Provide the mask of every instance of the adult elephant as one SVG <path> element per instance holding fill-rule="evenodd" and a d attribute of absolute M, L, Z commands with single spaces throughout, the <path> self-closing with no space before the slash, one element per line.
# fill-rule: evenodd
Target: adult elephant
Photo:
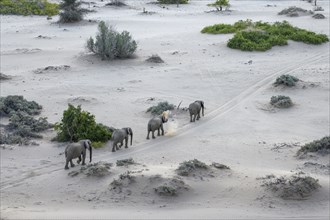
<path fill-rule="evenodd" d="M 202 116 L 204 116 L 204 102 L 199 100 L 198 100 L 194 102 L 189 105 L 190 121 L 191 122 L 195 122 L 196 118 L 198 121 L 200 117 L 200 112 L 202 109 Z"/>
<path fill-rule="evenodd" d="M 154 133 L 157 129 L 158 133 L 158 136 L 160 136 L 160 130 L 162 130 L 162 135 L 164 135 L 163 123 L 166 123 L 168 120 L 168 112 L 166 111 L 162 113 L 162 115 L 155 117 L 149 120 L 148 125 L 147 131 L 148 129 L 147 139 L 149 139 L 149 135 L 151 131 L 152 132 L 152 136 L 153 140 L 155 138 Z"/>
<path fill-rule="evenodd" d="M 69 169 L 68 165 L 70 161 L 71 167 L 73 167 L 75 166 L 72 161 L 73 159 L 78 158 L 78 159 L 77 163 L 79 164 L 82 160 L 82 165 L 85 165 L 86 152 L 87 148 L 90 152 L 90 163 L 92 160 L 92 150 L 91 141 L 88 139 L 83 139 L 85 140 L 80 140 L 80 141 L 76 143 L 72 143 L 67 146 L 65 150 L 65 156 L 66 160 L 65 169 Z"/>
<path fill-rule="evenodd" d="M 112 152 L 114 152 L 123 146 L 123 142 L 125 139 L 125 148 L 128 148 L 128 142 L 129 134 L 131 137 L 131 146 L 132 144 L 133 136 L 133 132 L 131 128 L 129 127 L 125 127 L 127 128 L 118 129 L 114 130 L 112 134 L 111 140 L 113 141 L 113 145 Z M 120 143 L 120 145 L 118 148 L 118 144 Z"/>

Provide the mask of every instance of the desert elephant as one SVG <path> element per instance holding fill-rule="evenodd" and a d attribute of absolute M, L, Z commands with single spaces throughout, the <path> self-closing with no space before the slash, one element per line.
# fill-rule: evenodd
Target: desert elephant
<path fill-rule="evenodd" d="M 202 114 L 204 117 L 204 102 L 199 100 L 198 100 L 194 102 L 189 105 L 190 121 L 191 122 L 195 122 L 195 119 L 199 120 L 200 116 L 200 112 L 202 108 Z M 194 118 L 191 117 L 195 116 L 194 117 Z M 197 119 L 196 117 L 197 115 Z"/>
<path fill-rule="evenodd" d="M 128 142 L 129 134 L 131 137 L 131 146 L 132 144 L 133 136 L 133 132 L 131 128 L 129 127 L 125 127 L 127 128 L 118 129 L 114 130 L 112 134 L 111 140 L 113 141 L 113 145 L 112 152 L 115 152 L 117 148 L 118 151 L 119 149 L 117 145 L 118 145 L 119 142 L 120 144 L 119 148 L 120 147 L 121 148 L 123 144 L 124 139 L 125 141 L 125 148 L 128 148 Z"/>
<path fill-rule="evenodd" d="M 88 139 L 84 139 L 86 140 L 80 140 L 80 141 L 76 143 L 72 143 L 67 146 L 65 150 L 65 154 L 66 160 L 65 169 L 69 169 L 68 165 L 70 161 L 71 167 L 73 167 L 75 166 L 72 161 L 74 158 L 78 158 L 77 164 L 78 162 L 78 165 L 81 161 L 82 160 L 82 165 L 85 165 L 86 151 L 87 148 L 90 152 L 90 163 L 92 160 L 92 150 L 91 141 Z"/>
<path fill-rule="evenodd" d="M 160 136 L 160 128 L 162 131 L 162 135 L 164 135 L 163 123 L 166 123 L 168 120 L 168 111 L 167 113 L 166 111 L 161 114 L 163 115 L 160 115 L 149 120 L 148 125 L 148 130 L 147 139 L 149 139 L 149 135 L 151 131 L 152 133 L 152 138 L 155 138 L 154 133 L 157 129 L 158 131 L 158 136 Z"/>

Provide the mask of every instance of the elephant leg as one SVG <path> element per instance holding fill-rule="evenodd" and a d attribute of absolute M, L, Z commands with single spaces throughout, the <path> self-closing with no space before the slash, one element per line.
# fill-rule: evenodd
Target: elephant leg
<path fill-rule="evenodd" d="M 156 135 L 160 136 L 160 128 L 158 128 L 158 134 Z"/>
<path fill-rule="evenodd" d="M 125 148 L 128 148 L 128 137 L 126 137 L 125 140 Z"/>
<path fill-rule="evenodd" d="M 197 116 L 197 120 L 201 119 L 200 118 L 200 113 L 198 113 Z"/>
<path fill-rule="evenodd" d="M 148 132 L 146 140 L 147 139 L 151 139 L 149 137 L 150 131 L 149 129 Z"/>
<path fill-rule="evenodd" d="M 194 114 L 193 122 L 195 122 L 196 118 L 196 114 Z"/>
<path fill-rule="evenodd" d="M 87 152 L 83 153 L 82 158 L 82 165 L 87 165 L 85 163 L 86 153 Z"/>
<path fill-rule="evenodd" d="M 154 132 L 156 131 L 152 131 L 152 138 L 155 139 Z"/>
<path fill-rule="evenodd" d="M 81 160 L 81 154 L 78 158 L 77 163 L 78 164 L 80 164 Z"/>
<path fill-rule="evenodd" d="M 112 152 L 115 152 L 116 151 L 115 148 L 117 144 L 115 141 L 113 144 Z"/>
<path fill-rule="evenodd" d="M 70 160 L 66 160 L 65 168 L 66 170 L 69 169 L 68 165 L 69 161 Z"/>
<path fill-rule="evenodd" d="M 194 115 L 190 114 L 190 122 L 193 122 L 192 117 Z"/>
<path fill-rule="evenodd" d="M 70 161 L 71 167 L 75 167 L 75 166 L 72 161 L 72 158 Z"/>
<path fill-rule="evenodd" d="M 162 132 L 163 137 L 164 135 L 163 123 L 160 128 L 161 128 Z"/>

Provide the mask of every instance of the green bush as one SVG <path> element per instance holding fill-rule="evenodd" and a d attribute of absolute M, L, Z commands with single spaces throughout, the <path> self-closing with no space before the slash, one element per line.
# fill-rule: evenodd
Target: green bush
<path fill-rule="evenodd" d="M 306 144 L 299 149 L 297 153 L 298 155 L 310 152 L 313 152 L 318 153 L 323 155 L 328 154 L 330 154 L 330 136 L 326 136 L 319 140 L 315 140 L 311 142 Z"/>
<path fill-rule="evenodd" d="M 64 111 L 63 116 L 61 122 L 55 124 L 55 130 L 57 131 L 57 135 L 56 140 L 61 141 L 71 141 L 76 142 L 82 139 L 89 139 L 93 142 L 105 142 L 111 139 L 111 133 L 105 125 L 99 124 L 95 122 L 95 116 L 86 111 L 82 111 L 81 106 L 74 107 L 73 105 L 69 104 L 68 109 Z"/>
<path fill-rule="evenodd" d="M 277 95 L 279 96 L 272 96 L 271 99 L 270 104 L 278 108 L 288 108 L 292 106 L 293 104 L 291 98 L 287 96 Z"/>
<path fill-rule="evenodd" d="M 112 28 L 111 26 L 107 26 L 104 21 L 101 21 L 98 26 L 99 33 L 97 35 L 95 40 L 91 37 L 87 41 L 87 49 L 92 52 L 102 57 L 102 59 L 107 59 L 111 60 L 117 58 L 127 58 L 131 56 L 135 52 L 137 48 L 137 44 L 135 40 L 133 40 L 129 32 L 125 31 L 119 33 Z"/>
<path fill-rule="evenodd" d="M 161 4 L 187 4 L 188 2 L 188 0 L 156 0 Z"/>
<path fill-rule="evenodd" d="M 172 110 L 174 109 L 174 105 L 172 104 L 170 104 L 166 101 L 162 102 L 160 102 L 155 106 L 153 106 L 147 109 L 147 112 L 151 112 L 154 115 L 159 115 L 163 113 L 163 112 L 168 110 Z"/>
<path fill-rule="evenodd" d="M 77 0 L 63 0 L 60 4 L 60 8 L 62 11 L 60 14 L 60 18 L 59 22 L 62 23 L 67 23 L 78 22 L 82 20 L 83 18 L 84 13 L 88 12 L 86 10 L 81 8 L 81 2 Z"/>
<path fill-rule="evenodd" d="M 51 16 L 55 15 L 59 13 L 58 4 L 54 3 L 50 3 L 46 0 L 1 0 L 0 3 L 0 14 L 21 15 L 27 16 L 28 15 L 44 15 Z"/>
<path fill-rule="evenodd" d="M 209 167 L 204 163 L 196 159 L 193 160 L 185 161 L 182 163 L 181 162 L 179 166 L 176 170 L 177 174 L 181 176 L 188 176 L 196 170 L 199 169 L 208 169 Z"/>
<path fill-rule="evenodd" d="M 215 8 L 219 11 L 222 11 L 222 7 L 230 5 L 229 4 L 229 0 L 216 0 L 216 2 L 209 4 L 208 5 L 208 6 L 217 7 Z"/>
<path fill-rule="evenodd" d="M 274 84 L 276 86 L 280 85 L 284 85 L 290 87 L 292 87 L 296 85 L 296 82 L 300 81 L 299 80 L 299 79 L 293 76 L 288 74 L 283 74 L 285 75 L 282 75 L 278 77 L 277 78 Z"/>
<path fill-rule="evenodd" d="M 239 49 L 245 51 L 265 51 L 270 49 L 274 46 L 283 46 L 288 44 L 287 41 L 290 40 L 307 43 L 308 44 L 320 44 L 330 41 L 326 34 L 317 34 L 313 32 L 298 28 L 291 25 L 286 21 L 280 22 L 275 22 L 274 24 L 270 24 L 266 22 L 253 22 L 250 20 L 243 21 L 241 20 L 232 25 L 226 24 L 218 24 L 206 27 L 201 30 L 202 33 L 216 34 L 220 34 L 235 33 L 234 37 L 229 40 L 227 44 L 228 48 Z"/>

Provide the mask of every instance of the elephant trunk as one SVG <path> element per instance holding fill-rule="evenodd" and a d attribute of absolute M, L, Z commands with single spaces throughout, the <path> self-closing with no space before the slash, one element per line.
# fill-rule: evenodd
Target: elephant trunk
<path fill-rule="evenodd" d="M 90 163 L 92 160 L 92 146 L 89 147 L 90 153 Z"/>

